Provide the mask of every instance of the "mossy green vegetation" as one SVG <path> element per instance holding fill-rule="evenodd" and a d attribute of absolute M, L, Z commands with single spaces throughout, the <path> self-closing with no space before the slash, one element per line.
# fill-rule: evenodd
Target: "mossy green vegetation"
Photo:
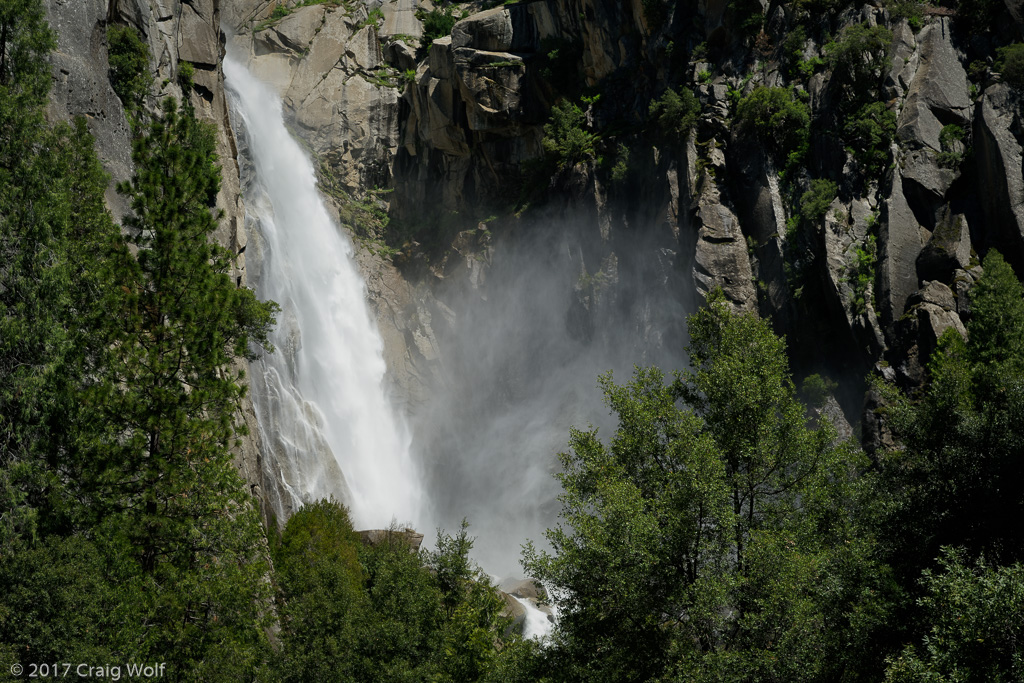
<path fill-rule="evenodd" d="M 1024 43 L 1015 43 L 998 49 L 998 57 L 997 68 L 1005 82 L 1017 89 L 1024 89 Z"/>
<path fill-rule="evenodd" d="M 674 90 L 670 89 L 649 104 L 649 113 L 656 136 L 662 139 L 679 142 L 686 139 L 695 125 L 700 114 L 700 103 L 689 89 Z"/>
<path fill-rule="evenodd" d="M 757 137 L 764 141 L 776 160 L 788 166 L 797 164 L 806 153 L 809 141 L 810 113 L 807 104 L 790 88 L 759 86 L 748 95 L 740 100 L 736 109 L 736 119 L 743 125 L 749 126 Z"/>
<path fill-rule="evenodd" d="M 569 168 L 581 162 L 596 159 L 596 150 L 597 134 L 589 130 L 585 111 L 577 104 L 568 100 L 563 100 L 552 108 L 550 121 L 544 125 L 543 148 L 558 170 Z"/>

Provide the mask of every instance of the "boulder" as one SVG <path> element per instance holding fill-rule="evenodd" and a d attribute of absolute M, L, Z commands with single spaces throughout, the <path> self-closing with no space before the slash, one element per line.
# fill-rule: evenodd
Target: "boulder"
<path fill-rule="evenodd" d="M 938 339 L 948 328 L 953 328 L 962 336 L 966 338 L 967 334 L 966 329 L 958 315 L 953 292 L 944 284 L 937 282 L 927 282 L 923 288 L 908 301 L 908 305 L 913 305 L 918 323 L 918 356 L 922 367 L 926 367 L 929 358 L 936 348 Z"/>
<path fill-rule="evenodd" d="M 917 275 L 922 280 L 938 280 L 952 283 L 955 271 L 968 267 L 970 259 L 971 242 L 969 228 L 965 217 L 961 214 L 955 214 L 946 204 L 930 239 L 917 258 Z"/>
<path fill-rule="evenodd" d="M 535 580 L 531 579 L 521 579 L 509 578 L 502 581 L 498 586 L 504 591 L 512 596 L 531 600 L 535 602 L 541 601 L 547 599 L 547 594 L 543 586 Z"/>
<path fill-rule="evenodd" d="M 383 529 L 361 530 L 357 531 L 361 541 L 365 545 L 371 546 L 376 546 L 386 542 L 397 541 L 408 544 L 411 552 L 418 552 L 423 540 L 424 536 L 412 529 L 407 528 L 402 530 L 394 529 Z"/>
<path fill-rule="evenodd" d="M 386 62 L 399 70 L 404 71 L 416 68 L 417 62 L 415 50 L 411 47 L 401 40 L 391 40 L 383 48 L 383 55 Z"/>

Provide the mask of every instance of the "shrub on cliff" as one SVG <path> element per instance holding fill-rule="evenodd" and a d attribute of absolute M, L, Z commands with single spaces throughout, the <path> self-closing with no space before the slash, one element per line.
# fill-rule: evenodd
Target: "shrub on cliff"
<path fill-rule="evenodd" d="M 1001 74 L 1003 80 L 1015 88 L 1020 89 L 1024 89 L 1024 43 L 1017 43 L 997 49 L 998 58 L 997 68 Z"/>
<path fill-rule="evenodd" d="M 760 86 L 740 101 L 737 107 L 737 118 L 742 125 L 749 126 L 760 140 L 766 141 L 767 145 L 778 161 L 788 157 L 789 163 L 797 161 L 804 153 L 808 145 L 810 120 L 810 114 L 808 106 L 796 96 L 792 88 Z"/>
<path fill-rule="evenodd" d="M 587 130 L 586 113 L 576 104 L 567 100 L 563 100 L 552 108 L 549 122 L 544 125 L 544 136 L 541 144 L 549 157 L 553 159 L 558 169 L 570 168 L 583 161 L 595 158 L 598 135 Z"/>
<path fill-rule="evenodd" d="M 421 38 L 421 49 L 429 51 L 431 45 L 434 40 L 449 35 L 453 27 L 464 15 L 457 14 L 454 6 L 442 3 L 430 10 L 429 12 L 421 9 L 417 10 L 416 17 L 422 22 L 423 30 Z"/>
<path fill-rule="evenodd" d="M 844 125 L 843 133 L 851 151 L 860 168 L 861 176 L 868 181 L 880 179 L 889 166 L 889 148 L 896 131 L 896 114 L 888 108 L 884 102 L 873 102 L 863 106 Z"/>
<path fill-rule="evenodd" d="M 130 124 L 135 127 L 139 122 L 152 81 L 149 71 L 149 50 L 135 29 L 128 26 L 112 25 L 107 30 L 108 46 L 109 74 L 111 85 L 121 101 Z"/>
<path fill-rule="evenodd" d="M 657 99 L 651 102 L 649 109 L 649 113 L 654 124 L 657 137 L 677 141 L 684 140 L 688 137 L 700 114 L 700 103 L 689 89 L 685 88 L 678 91 L 670 89 Z"/>
<path fill-rule="evenodd" d="M 844 100 L 851 103 L 858 103 L 878 99 L 883 77 L 892 64 L 890 58 L 893 39 L 893 33 L 883 25 L 868 26 L 865 22 L 848 26 L 839 33 L 835 40 L 825 45 L 824 51 L 833 71 L 833 78 L 841 87 Z"/>

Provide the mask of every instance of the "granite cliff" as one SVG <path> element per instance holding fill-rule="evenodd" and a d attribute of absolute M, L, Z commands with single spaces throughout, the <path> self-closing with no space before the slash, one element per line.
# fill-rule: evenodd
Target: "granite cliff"
<path fill-rule="evenodd" d="M 983 17 L 951 7 L 902 3 L 544 0 L 493 7 L 471 4 L 436 7 L 407 0 L 307 3 L 272 0 L 49 0 L 50 17 L 61 39 L 54 61 L 54 118 L 85 113 L 114 180 L 129 174 L 127 124 L 107 77 L 105 26 L 131 24 L 147 39 L 161 92 L 182 96 L 174 76 L 183 60 L 195 66 L 195 88 L 187 94 L 203 117 L 217 125 L 225 177 L 219 204 L 227 211 L 218 239 L 239 253 L 238 280 L 244 283 L 246 238 L 234 133 L 228 120 L 220 64 L 228 45 L 281 94 L 293 126 L 321 168 L 321 186 L 361 247 L 360 258 L 397 393 L 414 416 L 449 377 L 445 360 L 458 349 L 466 296 L 484 306 L 504 280 L 491 274 L 522 245 L 544 244 L 568 296 L 560 325 L 582 344 L 606 344 L 614 326 L 637 338 L 638 361 L 685 343 L 680 311 L 693 310 L 710 289 L 720 286 L 736 309 L 758 311 L 787 336 L 798 376 L 819 372 L 837 381 L 833 412 L 861 430 L 868 448 L 885 437 L 872 428 L 878 397 L 866 394 L 865 376 L 878 373 L 911 390 L 920 384 L 929 353 L 945 328 L 964 330 L 969 313 L 965 294 L 980 274 L 979 255 L 997 247 L 1019 271 L 1024 267 L 1024 204 L 1019 93 L 999 72 L 1000 49 L 1022 37 L 1019 2 L 991 3 Z M 772 97 L 802 115 L 794 147 L 770 137 L 792 124 L 755 105 Z M 676 130 L 668 92 L 693 95 L 692 122 Z M 245 444 L 240 461 L 254 487 L 263 486 L 258 442 Z M 559 117 L 583 137 L 582 153 L 559 156 Z M 423 40 L 425 22 L 444 14 L 453 20 L 449 34 Z M 767 112 L 769 126 L 759 125 L 755 111 Z"/>

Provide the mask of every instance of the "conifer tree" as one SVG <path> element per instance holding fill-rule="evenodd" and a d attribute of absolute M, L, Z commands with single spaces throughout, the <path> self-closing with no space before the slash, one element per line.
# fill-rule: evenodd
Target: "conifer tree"
<path fill-rule="evenodd" d="M 242 372 L 231 365 L 235 357 L 253 358 L 257 344 L 269 349 L 267 338 L 276 305 L 258 301 L 250 290 L 236 286 L 230 276 L 233 254 L 209 240 L 220 216 L 213 207 L 220 181 L 211 128 L 196 120 L 189 107 L 168 99 L 147 130 L 133 141 L 134 177 L 118 189 L 131 198 L 132 214 L 126 217 L 127 245 L 111 252 L 107 267 L 116 286 L 107 289 L 105 332 L 108 350 L 99 368 L 101 380 L 84 389 L 84 402 L 97 431 L 83 434 L 78 444 L 77 461 L 93 525 L 114 563 L 114 572 L 140 599 L 127 608 L 126 621 L 158 626 L 127 635 L 119 646 L 139 656 L 150 653 L 173 663 L 178 679 L 251 674 L 265 655 L 266 640 L 262 629 L 269 608 L 268 569 L 259 550 L 262 534 L 253 503 L 231 461 L 230 448 L 245 429 L 234 420 L 244 389 Z"/>

